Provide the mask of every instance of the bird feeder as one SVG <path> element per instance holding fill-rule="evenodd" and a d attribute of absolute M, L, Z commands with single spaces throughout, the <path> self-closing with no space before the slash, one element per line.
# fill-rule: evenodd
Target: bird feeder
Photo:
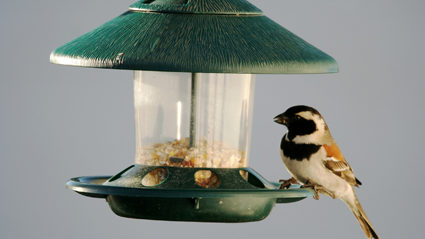
<path fill-rule="evenodd" d="M 93 30 L 51 52 L 50 61 L 57 64 L 87 67 L 132 70 L 134 74 L 135 133 L 136 137 L 135 163 L 115 175 L 102 177 L 92 176 L 73 178 L 67 182 L 67 187 L 86 196 L 106 199 L 113 211 L 120 216 L 148 219 L 186 221 L 231 222 L 259 221 L 265 218 L 276 204 L 293 202 L 312 196 L 312 190 L 304 188 L 279 189 L 279 184 L 267 180 L 248 166 L 249 160 L 268 160 L 264 159 L 249 159 L 249 154 L 253 109 L 255 74 L 270 73 L 324 73 L 337 72 L 337 64 L 332 58 L 268 18 L 257 8 L 245 0 L 142 0 L 131 5 L 128 11 Z"/>

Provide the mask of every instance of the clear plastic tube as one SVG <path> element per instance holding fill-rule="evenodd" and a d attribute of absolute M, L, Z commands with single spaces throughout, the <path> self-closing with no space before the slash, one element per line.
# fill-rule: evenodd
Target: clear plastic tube
<path fill-rule="evenodd" d="M 255 80 L 253 75 L 247 74 L 186 73 L 141 71 L 135 71 L 134 76 L 136 151 L 135 160 L 136 164 L 188 167 L 235 168 L 248 166 L 248 159 L 251 131 Z"/>

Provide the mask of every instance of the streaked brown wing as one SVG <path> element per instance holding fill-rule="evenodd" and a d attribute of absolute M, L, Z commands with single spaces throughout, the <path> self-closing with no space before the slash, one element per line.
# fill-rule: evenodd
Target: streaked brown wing
<path fill-rule="evenodd" d="M 353 172 L 350 166 L 344 157 L 337 144 L 335 143 L 334 143 L 330 145 L 324 145 L 324 147 L 327 153 L 327 157 L 323 162 L 325 166 L 335 174 L 342 178 L 352 185 L 357 186 L 361 185 L 361 182 L 355 177 Z"/>

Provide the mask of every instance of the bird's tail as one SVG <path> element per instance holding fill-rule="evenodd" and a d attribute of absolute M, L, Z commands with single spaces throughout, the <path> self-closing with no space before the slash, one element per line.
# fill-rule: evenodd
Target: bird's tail
<path fill-rule="evenodd" d="M 379 239 L 379 237 L 373 228 L 362 207 L 359 201 L 358 200 L 353 188 L 352 193 L 352 194 L 346 197 L 341 198 L 347 205 L 350 209 L 358 221 L 365 234 L 368 239 Z"/>

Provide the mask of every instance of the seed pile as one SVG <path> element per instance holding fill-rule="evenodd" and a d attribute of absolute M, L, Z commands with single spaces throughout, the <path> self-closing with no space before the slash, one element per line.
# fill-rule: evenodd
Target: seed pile
<path fill-rule="evenodd" d="M 227 147 L 224 143 L 218 142 L 208 142 L 204 139 L 196 142 L 195 147 L 189 148 L 189 138 L 185 138 L 180 140 L 176 140 L 164 143 L 160 143 L 143 147 L 141 151 L 141 154 L 136 157 L 136 163 L 140 164 L 156 166 L 168 166 L 191 167 L 229 168 L 235 168 L 247 166 L 246 158 L 244 152 Z"/>
<path fill-rule="evenodd" d="M 143 147 L 141 151 L 141 154 L 136 157 L 136 164 L 159 166 L 191 167 L 220 168 L 232 168 L 247 167 L 247 161 L 244 152 L 236 149 L 231 149 L 221 142 L 209 142 L 205 139 L 199 140 L 195 143 L 195 147 L 189 147 L 190 142 L 188 137 L 183 139 L 171 141 L 164 143 L 160 143 Z M 208 170 L 204 170 L 194 175 L 195 181 L 198 185 L 208 188 L 218 186 L 219 182 L 218 176 Z M 147 184 L 152 186 L 160 183 L 164 178 L 160 171 L 154 171 L 149 174 L 149 178 L 145 185 Z"/>

